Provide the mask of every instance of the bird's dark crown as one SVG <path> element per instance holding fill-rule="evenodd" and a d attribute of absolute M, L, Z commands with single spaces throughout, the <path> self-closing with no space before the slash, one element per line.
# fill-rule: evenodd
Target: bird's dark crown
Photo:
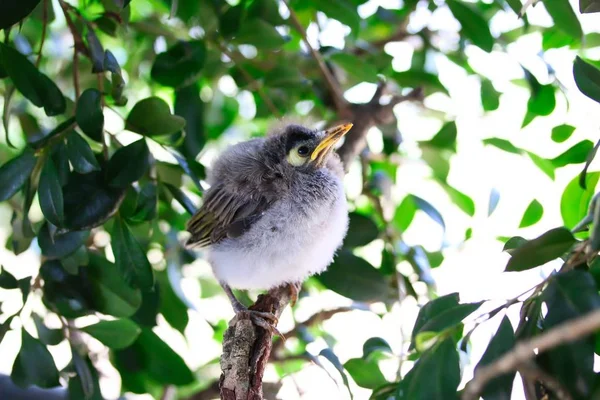
<path fill-rule="evenodd" d="M 300 125 L 288 125 L 283 132 L 283 136 L 285 140 L 285 150 L 286 154 L 292 149 L 301 143 L 312 144 L 311 151 L 318 143 L 319 139 L 317 135 L 317 131 L 310 129 Z"/>

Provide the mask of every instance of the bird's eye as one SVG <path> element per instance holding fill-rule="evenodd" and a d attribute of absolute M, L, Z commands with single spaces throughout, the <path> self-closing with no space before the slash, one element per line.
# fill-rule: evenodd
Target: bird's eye
<path fill-rule="evenodd" d="M 297 149 L 298 155 L 304 157 L 308 156 L 309 152 L 309 148 L 306 146 L 301 146 Z"/>

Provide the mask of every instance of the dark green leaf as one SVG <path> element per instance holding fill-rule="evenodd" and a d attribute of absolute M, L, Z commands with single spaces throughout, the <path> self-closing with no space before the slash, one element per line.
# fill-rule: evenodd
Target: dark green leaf
<path fill-rule="evenodd" d="M 117 210 L 125 194 L 125 189 L 110 187 L 105 181 L 103 171 L 84 174 L 72 173 L 69 178 L 69 182 L 63 189 L 65 209 L 65 226 L 71 230 L 86 230 L 101 225 L 113 215 Z"/>
<path fill-rule="evenodd" d="M 184 142 L 180 147 L 180 151 L 188 158 L 195 159 L 206 143 L 206 134 L 204 124 L 204 114 L 205 104 L 201 99 L 198 85 L 194 84 L 177 90 L 175 94 L 175 98 L 174 113 L 179 116 L 185 118 L 185 133 Z"/>
<path fill-rule="evenodd" d="M 25 149 L 22 154 L 9 161 L 0 167 L 0 201 L 5 201 L 9 199 L 23 186 L 33 170 L 37 161 L 33 151 L 29 149 Z"/>
<path fill-rule="evenodd" d="M 594 148 L 589 152 L 587 156 L 585 165 L 582 171 L 579 176 L 579 185 L 584 189 L 586 189 L 586 185 L 587 173 L 588 169 L 595 157 L 599 148 L 600 148 L 600 139 L 594 146 Z"/>
<path fill-rule="evenodd" d="M 159 284 L 160 296 L 160 311 L 163 316 L 171 326 L 179 331 L 183 334 L 188 323 L 189 322 L 188 309 L 187 305 L 180 299 L 173 289 L 172 284 L 166 271 L 157 272 L 157 280 Z"/>
<path fill-rule="evenodd" d="M 49 222 L 56 226 L 62 226 L 64 219 L 64 205 L 62 188 L 59 179 L 56 168 L 52 159 L 47 159 L 41 172 L 38 189 L 40 206 L 44 215 Z"/>
<path fill-rule="evenodd" d="M 141 305 L 142 297 L 140 290 L 130 287 L 121 277 L 120 272 L 115 265 L 98 255 L 90 253 L 90 263 L 86 269 L 89 273 L 91 286 L 91 294 L 93 297 L 96 309 L 100 312 L 122 318 L 132 316 Z"/>
<path fill-rule="evenodd" d="M 241 44 L 248 44 L 253 45 L 259 49 L 264 50 L 276 50 L 282 47 L 285 42 L 284 38 L 279 33 L 273 26 L 261 19 L 251 19 L 243 22 L 239 31 L 235 38 L 235 42 Z"/>
<path fill-rule="evenodd" d="M 458 354 L 454 343 L 452 339 L 448 338 L 423 354 L 399 385 L 397 391 L 395 398 L 399 400 L 417 399 L 438 400 L 459 400 L 456 391 L 460 381 L 460 367 Z"/>
<path fill-rule="evenodd" d="M 535 239 L 531 240 L 514 250 L 505 270 L 508 271 L 521 271 L 533 268 L 542 265 L 559 257 L 569 250 L 576 241 L 571 232 L 565 228 L 556 228 L 547 232 Z"/>
<path fill-rule="evenodd" d="M 401 87 L 409 87 L 414 88 L 423 87 L 427 89 L 433 89 L 433 91 L 440 91 L 447 94 L 447 90 L 441 83 L 437 74 L 434 74 L 421 70 L 412 69 L 404 72 L 395 72 L 390 74 L 390 78 L 395 80 Z"/>
<path fill-rule="evenodd" d="M 443 149 L 449 149 L 455 151 L 456 142 L 457 134 L 457 127 L 455 121 L 451 121 L 444 124 L 438 133 L 430 140 L 424 143 L 430 146 Z"/>
<path fill-rule="evenodd" d="M 500 200 L 500 193 L 494 188 L 493 188 L 490 193 L 488 208 L 488 216 L 492 216 L 491 215 L 495 210 Z"/>
<path fill-rule="evenodd" d="M 378 387 L 387 383 L 387 381 L 382 373 L 376 360 L 370 360 L 368 361 L 361 358 L 354 358 L 347 361 L 344 365 L 345 368 L 358 386 L 365 388 L 372 389 L 378 388 Z"/>
<path fill-rule="evenodd" d="M 103 95 L 96 89 L 86 89 L 77 100 L 76 113 L 76 121 L 78 125 L 85 134 L 92 139 L 98 142 L 102 142 L 104 123 L 104 118 L 101 101 Z"/>
<path fill-rule="evenodd" d="M 160 302 L 160 293 L 157 283 L 152 291 L 148 291 L 142 292 L 142 304 L 136 312 L 131 318 L 131 319 L 138 324 L 147 326 L 148 327 L 152 327 L 156 326 L 156 322 L 157 316 L 159 312 Z"/>
<path fill-rule="evenodd" d="M 330 18 L 335 19 L 346 25 L 356 34 L 359 32 L 361 19 L 357 11 L 357 8 L 349 0 L 331 0 L 327 1 L 315 1 L 314 6 L 320 11 L 321 11 Z"/>
<path fill-rule="evenodd" d="M 550 280 L 542 295 L 543 300 L 546 304 L 548 311 L 544 320 L 544 329 L 550 329 L 559 326 L 568 321 L 583 316 L 600 307 L 600 296 L 593 277 L 587 272 L 579 270 L 571 270 L 556 275 Z M 579 340 L 561 345 L 541 354 L 538 358 L 543 368 L 557 378 L 568 390 L 579 398 L 588 398 L 595 384 L 595 376 L 593 371 L 594 359 L 594 340 L 592 335 Z"/>
<path fill-rule="evenodd" d="M 512 254 L 514 249 L 515 249 L 528 242 L 523 237 L 517 236 L 509 238 L 504 244 L 503 251 L 509 252 L 507 253 Z"/>
<path fill-rule="evenodd" d="M 420 309 L 414 326 L 412 335 L 413 341 L 417 333 L 422 331 L 422 327 L 430 320 L 446 311 L 459 306 L 459 293 L 450 293 L 452 294 L 445 295 L 430 301 Z"/>
<path fill-rule="evenodd" d="M 586 175 L 586 189 L 582 188 L 579 183 L 579 177 L 576 177 L 567 184 L 561 198 L 560 209 L 562 218 L 565 226 L 572 228 L 576 226 L 587 214 L 589 205 L 591 200 L 594 195 L 597 183 L 600 178 L 600 172 L 593 172 Z"/>
<path fill-rule="evenodd" d="M 590 151 L 594 148 L 594 144 L 588 140 L 583 140 L 570 148 L 563 153 L 551 160 L 552 164 L 557 168 L 559 168 L 571 164 L 576 164 L 585 162 Z"/>
<path fill-rule="evenodd" d="M 445 230 L 445 223 L 442 216 L 436 208 L 430 203 L 423 199 L 415 195 L 411 195 L 415 203 L 419 209 L 423 211 L 431 218 L 436 222 Z"/>
<path fill-rule="evenodd" d="M 170 135 L 182 130 L 185 126 L 185 119 L 176 115 L 172 115 L 168 104 L 163 100 L 157 97 L 150 97 L 137 102 L 127 117 L 126 125 L 126 129 L 150 137 L 155 136 Z"/>
<path fill-rule="evenodd" d="M 389 289 L 385 277 L 376 269 L 363 259 L 358 257 L 347 251 L 341 251 L 334 260 L 327 270 L 316 278 L 326 287 L 342 295 L 357 301 L 371 302 L 384 299 L 387 297 Z"/>
<path fill-rule="evenodd" d="M 115 263 L 122 276 L 129 282 L 142 289 L 151 289 L 154 284 L 154 278 L 152 268 L 143 249 L 134 237 L 123 219 L 119 217 L 115 219 L 112 232 L 111 233 L 113 250 L 115 258 Z"/>
<path fill-rule="evenodd" d="M 524 213 L 519 226 L 521 228 L 528 227 L 535 224 L 542 218 L 543 214 L 543 206 L 538 201 L 534 199 L 528 206 Z"/>
<path fill-rule="evenodd" d="M 176 87 L 182 86 L 195 79 L 204 66 L 206 55 L 206 47 L 203 41 L 180 41 L 165 52 L 157 55 L 151 70 L 151 77 L 157 82 L 165 86 Z"/>
<path fill-rule="evenodd" d="M 498 359 L 513 348 L 515 341 L 515 335 L 509 319 L 505 316 L 502 320 L 496 333 L 490 342 L 480 361 L 477 365 L 475 371 L 478 369 L 490 364 Z M 493 400 L 510 399 L 511 397 L 513 383 L 515 376 L 515 372 L 505 374 L 501 375 L 489 381 L 482 392 L 482 396 L 484 400 Z"/>
<path fill-rule="evenodd" d="M 327 359 L 336 369 L 340 374 L 342 379 L 350 394 L 351 394 L 349 383 L 346 375 L 344 371 L 344 367 L 338 357 L 331 348 L 327 347 L 322 349 L 319 355 Z M 314 362 L 323 368 L 323 366 L 317 361 Z"/>
<path fill-rule="evenodd" d="M 378 237 L 379 233 L 377 226 L 372 219 L 366 216 L 354 212 L 349 214 L 349 224 L 348 233 L 344 241 L 344 247 L 358 247 L 366 245 L 374 240 Z"/>
<path fill-rule="evenodd" d="M 85 399 L 85 400 L 102 398 L 100 391 L 97 374 L 93 375 L 92 370 L 96 372 L 93 366 L 87 359 L 85 361 L 71 342 L 72 364 L 76 373 L 75 377 L 69 379 L 69 400 L 75 400 L 75 395 L 80 394 L 79 399 Z M 92 397 L 95 393 L 97 396 Z"/>
<path fill-rule="evenodd" d="M 69 176 L 70 170 L 69 160 L 68 155 L 67 148 L 64 141 L 60 141 L 59 143 L 54 146 L 50 159 L 53 161 L 59 180 L 61 187 L 67 184 Z"/>
<path fill-rule="evenodd" d="M 383 339 L 379 337 L 372 337 L 366 341 L 363 345 L 363 354 L 362 358 L 366 360 L 370 358 L 372 354 L 381 352 L 391 354 L 393 354 L 392 350 L 388 342 Z"/>
<path fill-rule="evenodd" d="M 580 91 L 587 96 L 597 102 L 600 102 L 600 70 L 596 67 L 577 56 L 576 57 L 573 68 L 573 73 L 576 84 Z"/>
<path fill-rule="evenodd" d="M 487 21 L 483 17 L 475 8 L 459 0 L 450 0 L 445 4 L 447 4 L 455 18 L 459 21 L 462 27 L 461 33 L 474 44 L 487 52 L 491 52 L 494 44 L 494 39 L 490 32 Z"/>
<path fill-rule="evenodd" d="M 600 12 L 600 2 L 597 0 L 579 0 L 579 9 L 581 13 L 593 13 Z"/>
<path fill-rule="evenodd" d="M 113 155 L 109 161 L 108 166 L 107 176 L 110 186 L 117 187 L 125 187 L 141 178 L 146 172 L 150 163 L 150 153 L 147 144 L 143 138 L 117 150 Z"/>
<path fill-rule="evenodd" d="M 4 268 L 3 267 L 0 273 L 0 288 L 5 289 L 17 289 L 18 287 L 18 283 L 15 277 Z"/>
<path fill-rule="evenodd" d="M 22 339 L 21 348 L 14 362 L 11 377 L 12 381 L 19 386 L 24 388 L 33 385 L 43 388 L 49 388 L 59 386 L 59 377 L 57 369 L 51 354 L 46 347 L 39 341 L 35 339 L 22 327 Z"/>
<path fill-rule="evenodd" d="M 23 55 L 16 50 L 6 44 L 0 43 L 0 62 L 12 80 L 16 88 L 37 107 L 43 107 L 47 116 L 54 116 L 64 113 L 66 108 L 66 101 L 60 90 L 53 81 L 43 74 Z"/>
<path fill-rule="evenodd" d="M 417 335 L 424 332 L 429 332 L 438 333 L 455 326 L 461 323 L 461 321 L 471 314 L 481 306 L 482 302 L 474 303 L 456 304 L 434 315 L 429 315 L 429 318 L 425 319 L 420 319 L 419 322 L 423 322 L 422 324 L 416 325 L 412 333 L 412 346 L 416 345 Z M 421 313 L 419 313 L 419 317 L 421 317 Z"/>
<path fill-rule="evenodd" d="M 558 143 L 561 143 L 565 141 L 570 138 L 575 129 L 575 127 L 565 124 L 555 126 L 552 130 L 551 136 L 552 140 Z"/>
<path fill-rule="evenodd" d="M 358 82 L 368 82 L 377 83 L 377 69 L 372 65 L 368 63 L 359 57 L 351 54 L 339 52 L 341 53 L 336 53 L 330 56 L 330 60 L 342 68 L 351 77 Z"/>
<path fill-rule="evenodd" d="M 491 81 L 487 79 L 483 79 L 481 83 L 480 95 L 483 108 L 486 111 L 493 111 L 499 109 L 500 99 L 500 94 L 494 87 Z"/>
<path fill-rule="evenodd" d="M 107 320 L 98 322 L 98 323 L 80 328 L 82 331 L 87 333 L 97 339 L 110 348 L 115 349 L 121 349 L 130 346 L 137 338 L 141 331 L 140 327 L 133 322 L 127 319 L 118 319 L 116 320 Z"/>
<path fill-rule="evenodd" d="M 37 330 L 39 339 L 43 344 L 48 345 L 58 345 L 64 339 L 64 335 L 62 329 L 51 329 L 47 327 L 44 323 L 42 319 L 39 315 L 34 313 L 32 316 Z"/>
<path fill-rule="evenodd" d="M 580 40 L 583 35 L 582 27 L 573 9 L 570 4 L 569 0 L 543 0 L 544 5 L 554 22 L 554 27 L 562 31 L 573 38 L 571 39 Z"/>
<path fill-rule="evenodd" d="M 9 0 L 0 2 L 0 29 L 6 29 L 21 21 L 26 17 L 34 10 L 41 0 L 25 0 L 16 2 Z"/>
<path fill-rule="evenodd" d="M 45 224 L 41 227 L 38 239 L 38 243 L 41 249 L 43 255 L 50 259 L 56 259 L 64 257 L 74 252 L 82 245 L 89 235 L 89 231 L 74 231 L 65 233 L 61 233 L 52 235 L 49 230 L 50 228 L 49 224 Z"/>
<path fill-rule="evenodd" d="M 87 142 L 75 132 L 71 132 L 67 138 L 67 150 L 69 159 L 75 171 L 81 174 L 85 174 L 94 171 L 100 170 L 100 167 L 92 150 Z"/>
<path fill-rule="evenodd" d="M 123 96 L 123 92 L 125 87 L 125 82 L 119 65 L 116 59 L 112 53 L 108 50 L 105 51 L 104 66 L 105 70 L 110 71 L 111 73 L 112 84 L 111 93 L 116 105 L 122 106 L 127 103 L 127 98 Z"/>
<path fill-rule="evenodd" d="M 194 215 L 196 211 L 196 207 L 188 197 L 178 188 L 165 182 L 161 183 L 167 188 L 169 192 L 182 206 L 190 215 Z"/>
<path fill-rule="evenodd" d="M 88 22 L 87 29 L 86 38 L 89 50 L 90 59 L 92 63 L 92 73 L 99 73 L 104 71 L 104 55 L 105 53 L 103 47 L 94 31 L 92 26 Z"/>

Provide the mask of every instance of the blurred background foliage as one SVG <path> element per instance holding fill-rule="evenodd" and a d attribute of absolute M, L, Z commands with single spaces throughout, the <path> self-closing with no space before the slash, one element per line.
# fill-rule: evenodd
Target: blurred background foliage
<path fill-rule="evenodd" d="M 477 365 L 487 365 L 518 343 L 600 306 L 597 220 L 600 203 L 592 201 L 600 172 L 587 172 L 597 150 L 597 103 L 600 99 L 600 38 L 597 0 L 545 0 L 536 5 L 512 0 L 479 1 L 271 0 L 25 0 L 0 2 L 0 85 L 3 133 L 0 144 L 0 232 L 6 249 L 0 252 L 0 335 L 3 369 L 19 387 L 67 387 L 69 399 L 134 398 L 217 398 L 219 344 L 232 313 L 201 255 L 182 249 L 186 221 L 201 202 L 210 161 L 228 144 L 265 134 L 281 117 L 319 127 L 343 119 L 322 69 L 302 38 L 305 34 L 350 103 L 366 103 L 385 81 L 384 103 L 412 93 L 421 94 L 395 106 L 395 115 L 369 129 L 365 151 L 349 167 L 346 185 L 351 208 L 349 234 L 329 271 L 306 281 L 298 304 L 281 319 L 289 341 L 276 340 L 265 388 L 267 398 L 315 398 L 450 399 L 458 397 Z M 597 396 L 600 380 L 593 366 L 599 348 L 591 336 L 536 357 L 533 367 L 576 399 Z M 498 376 L 484 391 L 485 399 L 525 396 L 539 399 L 556 387 L 520 374 Z M 453 281 L 478 287 L 477 277 L 490 273 L 495 259 L 521 284 L 494 284 L 500 303 L 490 291 L 462 299 Z M 482 229 L 505 202 L 503 232 Z M 348 337 L 361 338 L 371 322 L 380 333 L 351 346 L 339 346 Z M 483 254 L 476 261 L 460 254 L 474 242 Z M 499 189 L 488 174 L 492 169 L 512 183 Z M 295 378 L 311 368 L 313 391 Z M 468 264 L 482 271 L 478 275 L 459 269 Z M 248 302 L 257 294 L 238 293 Z M 495 243 L 492 253 L 480 241 Z M 476 334 L 491 325 L 488 337 Z M 514 208 L 511 197 L 526 202 Z"/>

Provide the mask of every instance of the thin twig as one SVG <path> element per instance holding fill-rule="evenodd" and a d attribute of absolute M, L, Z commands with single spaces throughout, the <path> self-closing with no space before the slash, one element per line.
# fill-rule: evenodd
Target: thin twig
<path fill-rule="evenodd" d="M 79 75 L 79 65 L 78 52 L 76 47 L 74 47 L 73 58 L 73 82 L 75 94 L 75 100 L 79 99 L 80 94 Z"/>
<path fill-rule="evenodd" d="M 241 61 L 239 57 L 228 49 L 223 43 L 217 43 L 222 52 L 230 58 L 248 83 L 252 90 L 255 90 L 257 93 L 265 103 L 271 112 L 276 118 L 280 118 L 281 114 L 275 105 L 266 93 L 263 88 L 250 74 L 246 69 L 241 66 Z"/>
<path fill-rule="evenodd" d="M 303 40 L 319 67 L 333 98 L 334 104 L 336 109 L 340 114 L 344 114 L 348 105 L 343 96 L 343 93 L 340 86 L 335 79 L 329 70 L 319 52 L 314 49 L 308 40 L 306 32 L 299 20 L 293 9 L 290 5 L 288 0 L 283 0 L 290 13 L 290 19 L 295 28 L 301 36 Z"/>
<path fill-rule="evenodd" d="M 542 334 L 527 341 L 519 343 L 510 351 L 494 362 L 476 371 L 474 377 L 467 385 L 464 390 L 462 397 L 463 400 L 473 400 L 477 399 L 485 386 L 490 380 L 500 375 L 516 370 L 524 363 L 536 356 L 535 350 L 538 354 L 562 344 L 576 340 L 591 334 L 600 329 L 600 309 L 580 317 L 564 323 Z"/>
<path fill-rule="evenodd" d="M 41 60 L 42 56 L 42 52 L 44 45 L 46 37 L 47 28 L 48 22 L 48 0 L 43 0 L 43 6 L 42 4 L 43 10 L 42 21 L 43 27 L 41 35 L 39 51 L 35 65 L 39 67 Z"/>

